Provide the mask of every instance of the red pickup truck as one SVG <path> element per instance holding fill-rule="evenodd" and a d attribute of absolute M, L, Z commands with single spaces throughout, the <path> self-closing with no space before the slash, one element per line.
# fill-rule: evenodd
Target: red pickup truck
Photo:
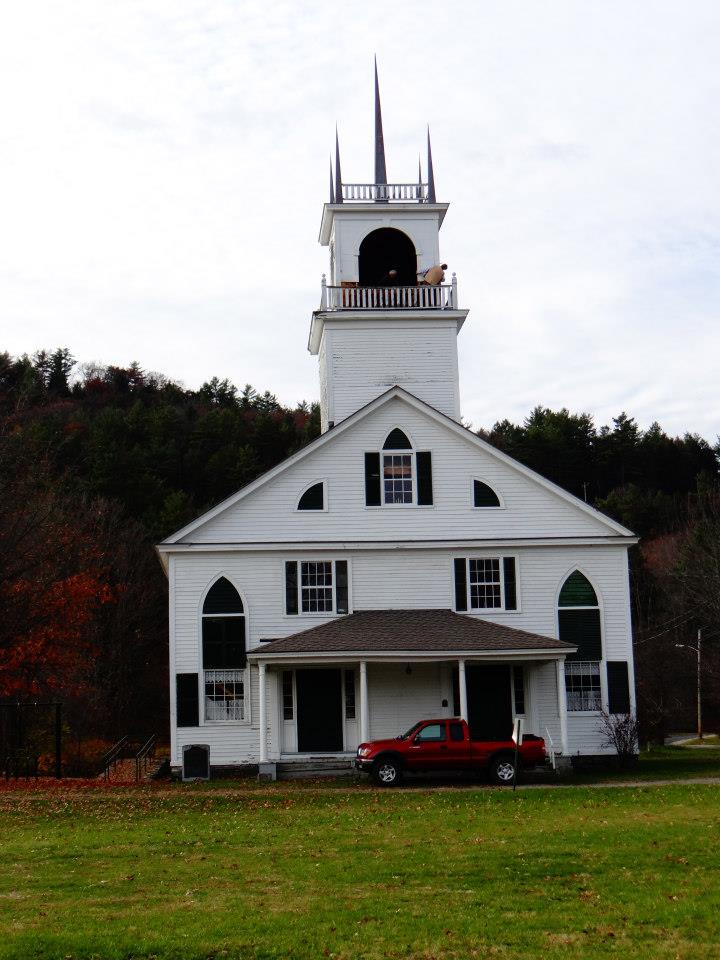
<path fill-rule="evenodd" d="M 488 771 L 493 782 L 502 785 L 512 784 L 515 774 L 515 741 L 472 741 L 467 723 L 462 718 L 425 720 L 418 722 L 405 733 L 394 739 L 370 741 L 359 745 L 355 761 L 356 768 L 369 773 L 380 786 L 393 786 L 400 782 L 404 772 L 441 772 L 453 770 Z M 525 733 L 517 751 L 518 768 L 522 769 L 544 764 L 546 760 L 544 739 Z"/>

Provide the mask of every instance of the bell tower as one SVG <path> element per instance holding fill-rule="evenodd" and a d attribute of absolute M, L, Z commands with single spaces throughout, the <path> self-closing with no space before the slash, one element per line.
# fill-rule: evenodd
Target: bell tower
<path fill-rule="evenodd" d="M 323 208 L 319 241 L 330 249 L 329 275 L 323 275 L 320 308 L 312 313 L 308 350 L 319 358 L 322 432 L 327 430 L 396 384 L 456 420 L 460 421 L 457 336 L 469 311 L 459 309 L 455 273 L 448 283 L 439 250 L 439 232 L 450 204 L 437 202 L 429 132 L 427 136 L 427 180 L 423 182 L 421 168 L 416 182 L 388 183 L 377 70 L 375 65 L 375 166 L 373 183 L 344 183 L 341 172 L 339 142 L 336 130 L 335 172 L 330 169 L 330 198 Z"/>

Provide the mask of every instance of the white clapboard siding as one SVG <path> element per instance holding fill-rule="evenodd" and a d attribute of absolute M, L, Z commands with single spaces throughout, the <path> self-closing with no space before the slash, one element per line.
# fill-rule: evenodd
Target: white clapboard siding
<path fill-rule="evenodd" d="M 439 262 L 439 237 L 440 215 L 437 211 L 431 212 L 419 205 L 401 212 L 384 212 L 380 218 L 377 211 L 366 215 L 349 204 L 343 209 L 335 212 L 333 218 L 333 235 L 335 254 L 335 281 L 358 281 L 358 259 L 361 243 L 367 234 L 379 227 L 392 227 L 406 233 L 412 241 L 418 258 L 418 270 L 423 270 Z"/>
<path fill-rule="evenodd" d="M 457 372 L 457 321 L 432 318 L 419 323 L 383 321 L 354 322 L 351 328 L 341 322 L 326 322 L 320 356 L 320 378 L 331 383 L 331 390 L 324 395 L 328 407 L 323 412 L 323 421 L 338 423 L 395 385 L 399 385 L 448 416 L 460 420 Z"/>
<path fill-rule="evenodd" d="M 607 536 L 614 532 L 600 517 L 588 513 L 471 442 L 396 396 L 385 404 L 295 464 L 186 535 L 181 542 L 210 543 L 305 542 L 363 540 L 398 540 Z M 428 507 L 406 506 L 370 507 L 365 506 L 364 452 L 381 449 L 386 436 L 396 426 L 404 430 L 417 450 L 432 452 L 434 506 Z M 310 483 L 327 480 L 328 511 L 296 511 L 299 497 Z M 472 503 L 472 478 L 488 482 L 499 494 L 505 508 L 473 508 Z"/>
<path fill-rule="evenodd" d="M 372 739 L 378 739 L 395 737 L 409 728 L 419 720 L 452 715 L 452 697 L 448 690 L 447 672 L 441 664 L 411 664 L 409 675 L 405 664 L 371 664 L 368 668 L 368 695 L 370 722 L 370 735 Z M 448 699 L 449 707 L 442 707 L 442 699 Z"/>
<path fill-rule="evenodd" d="M 332 614 L 288 616 L 284 613 L 284 561 L 289 556 L 281 551 L 229 552 L 191 553 L 176 557 L 171 570 L 175 600 L 172 613 L 176 671 L 194 671 L 200 668 L 199 630 L 203 598 L 213 581 L 224 575 L 236 586 L 244 602 L 249 650 L 262 646 L 261 642 L 286 636 L 332 620 Z M 603 545 L 514 548 L 510 551 L 472 550 L 467 554 L 495 556 L 509 552 L 517 558 L 518 612 L 477 611 L 479 617 L 550 637 L 557 637 L 557 597 L 565 577 L 578 567 L 590 578 L 598 593 L 602 609 L 604 648 L 609 659 L 628 659 L 630 633 L 627 604 L 625 546 Z M 453 604 L 453 557 L 463 552 L 438 549 L 351 551 L 308 551 L 291 555 L 305 559 L 344 558 L 348 560 L 352 610 L 421 608 L 450 609 Z"/>

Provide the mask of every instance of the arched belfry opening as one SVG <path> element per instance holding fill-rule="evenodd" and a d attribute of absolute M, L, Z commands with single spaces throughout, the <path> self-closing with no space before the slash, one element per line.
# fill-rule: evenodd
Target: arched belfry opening
<path fill-rule="evenodd" d="M 379 228 L 368 234 L 360 244 L 359 257 L 359 286 L 379 287 L 386 286 L 414 286 L 417 282 L 417 257 L 414 245 L 408 236 L 400 230 L 392 228 Z"/>

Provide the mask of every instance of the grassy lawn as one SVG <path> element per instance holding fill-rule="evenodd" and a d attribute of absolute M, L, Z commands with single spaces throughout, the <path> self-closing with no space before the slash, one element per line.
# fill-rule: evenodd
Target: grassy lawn
<path fill-rule="evenodd" d="M 507 790 L 380 791 L 334 786 L 303 790 L 294 785 L 225 789 L 175 785 L 140 789 L 22 791 L 0 792 L 0 832 L 3 864 L 0 877 L 0 957 L 77 958 L 412 958 L 602 958 L 720 958 L 720 784 L 617 789 Z"/>

